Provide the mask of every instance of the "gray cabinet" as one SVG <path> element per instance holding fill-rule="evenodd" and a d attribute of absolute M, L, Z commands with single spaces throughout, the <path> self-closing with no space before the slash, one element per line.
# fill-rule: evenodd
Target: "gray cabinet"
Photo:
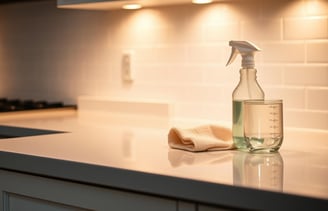
<path fill-rule="evenodd" d="M 154 210 L 173 211 L 177 210 L 177 200 L 162 198 L 154 196 L 106 188 L 66 181 L 25 174 L 2 170 L 0 170 L 0 187 L 1 191 L 0 195 L 1 199 L 0 204 L 1 210 L 6 211 L 42 211 L 46 210 L 49 211 L 86 210 L 113 210 L 117 211 L 122 210 Z"/>
<path fill-rule="evenodd" d="M 113 189 L 105 187 L 101 187 L 74 182 L 28 174 L 4 170 L 0 170 L 0 211 L 74 211 L 95 210 L 100 211 L 104 210 L 127 211 L 131 210 L 136 211 L 155 211 L 197 211 L 221 211 L 226 210 L 219 207 L 212 207 L 194 202 L 188 202 L 178 199 L 170 199 L 163 197 L 155 196 L 134 192 L 130 192 L 126 190 Z"/>

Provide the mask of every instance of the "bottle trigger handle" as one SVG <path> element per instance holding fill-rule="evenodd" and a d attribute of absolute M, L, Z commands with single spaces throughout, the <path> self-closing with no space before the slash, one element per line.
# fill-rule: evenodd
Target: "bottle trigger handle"
<path fill-rule="evenodd" d="M 228 66 L 229 65 L 234 61 L 237 56 L 239 52 L 238 52 L 237 48 L 233 47 L 232 46 L 232 51 L 229 59 L 228 60 L 227 64 L 225 65 Z"/>

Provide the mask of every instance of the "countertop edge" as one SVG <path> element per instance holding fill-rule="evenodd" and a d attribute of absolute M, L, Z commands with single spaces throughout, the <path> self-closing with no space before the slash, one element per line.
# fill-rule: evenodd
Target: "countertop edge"
<path fill-rule="evenodd" d="M 206 204 L 230 207 L 241 207 L 247 209 L 270 210 L 282 210 L 288 208 L 292 208 L 296 210 L 307 210 L 311 209 L 318 210 L 325 210 L 328 206 L 328 201 L 323 199 L 307 197 L 282 193 L 252 189 L 244 187 L 232 186 L 169 176 L 142 172 L 123 169 L 76 162 L 22 154 L 0 151 L 0 169 L 22 172 L 46 177 L 99 186 L 149 194 Z"/>

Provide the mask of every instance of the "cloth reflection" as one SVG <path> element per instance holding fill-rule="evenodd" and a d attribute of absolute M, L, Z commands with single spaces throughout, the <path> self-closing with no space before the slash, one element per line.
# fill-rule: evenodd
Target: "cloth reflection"
<path fill-rule="evenodd" d="M 275 153 L 250 153 L 246 152 L 236 151 L 233 157 L 233 179 L 234 185 L 243 186 L 260 189 L 264 189 L 276 191 L 283 191 L 283 173 L 284 167 L 283 160 L 279 152 Z"/>
<path fill-rule="evenodd" d="M 232 156 L 233 158 L 233 153 L 231 152 L 214 151 L 212 152 L 201 152 L 197 153 L 181 150 L 174 149 L 170 149 L 168 152 L 168 160 L 169 160 L 172 167 L 178 167 L 184 165 L 189 165 L 210 164 L 216 164 L 226 162 L 231 162 Z"/>

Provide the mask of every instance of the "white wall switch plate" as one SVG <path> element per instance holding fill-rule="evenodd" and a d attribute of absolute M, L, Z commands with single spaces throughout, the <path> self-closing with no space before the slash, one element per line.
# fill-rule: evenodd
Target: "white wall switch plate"
<path fill-rule="evenodd" d="M 121 70 L 122 81 L 125 82 L 130 82 L 130 83 L 134 81 L 135 77 L 134 62 L 134 56 L 135 54 L 133 50 L 127 50 L 122 53 Z"/>

